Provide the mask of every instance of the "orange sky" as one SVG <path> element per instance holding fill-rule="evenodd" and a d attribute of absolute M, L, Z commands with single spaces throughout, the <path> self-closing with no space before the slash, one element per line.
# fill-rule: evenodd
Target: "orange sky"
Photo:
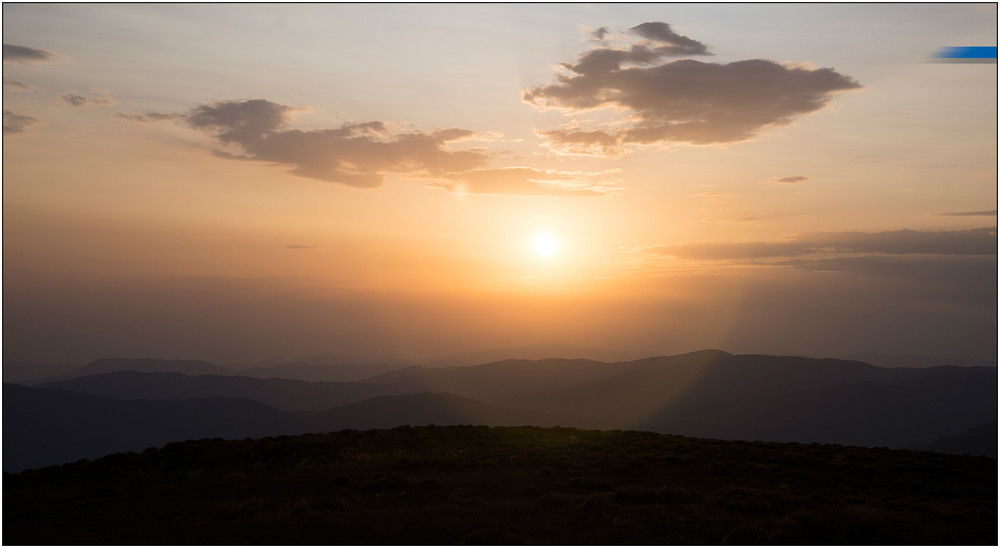
<path fill-rule="evenodd" d="M 844 356 L 862 352 L 996 358 L 996 65 L 930 62 L 942 45 L 996 45 L 995 4 L 790 5 L 528 4 L 404 5 L 4 4 L 4 360 L 83 362 L 102 357 L 204 358 L 221 362 L 328 352 L 404 360 L 490 348 L 556 342 L 658 355 L 712 347 L 734 352 Z M 533 242 L 545 231 L 558 243 L 552 255 L 539 255 Z"/>

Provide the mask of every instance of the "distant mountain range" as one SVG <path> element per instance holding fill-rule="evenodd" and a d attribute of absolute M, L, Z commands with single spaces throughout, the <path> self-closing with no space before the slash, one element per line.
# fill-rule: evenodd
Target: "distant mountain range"
<path fill-rule="evenodd" d="M 734 355 L 718 350 L 610 363 L 583 359 L 510 359 L 470 366 L 392 368 L 389 364 L 322 366 L 277 364 L 272 370 L 308 373 L 308 366 L 360 378 L 352 382 L 312 382 L 278 377 L 256 378 L 206 362 L 173 360 L 99 360 L 45 382 L 25 382 L 35 387 L 4 384 L 4 471 L 10 471 L 99 456 L 116 451 L 135 451 L 173 441 L 210 437 L 237 438 L 349 429 L 385 428 L 399 425 L 456 424 L 566 426 L 607 429 L 635 429 L 709 438 L 807 442 L 960 451 L 996 456 L 997 368 L 989 367 L 880 368 L 860 361 L 755 355 Z"/>

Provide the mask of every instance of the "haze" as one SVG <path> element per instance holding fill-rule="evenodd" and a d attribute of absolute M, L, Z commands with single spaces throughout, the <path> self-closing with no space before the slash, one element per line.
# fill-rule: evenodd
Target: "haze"
<path fill-rule="evenodd" d="M 996 4 L 456 4 L 5 4 L 4 13 L 3 302 L 5 361 L 84 363 L 104 357 L 189 358 L 225 362 L 334 352 L 378 359 L 406 360 L 493 348 L 561 343 L 658 356 L 714 347 L 731 352 L 822 356 L 923 354 L 995 360 L 997 344 L 997 65 L 929 62 L 939 47 L 996 45 Z"/>

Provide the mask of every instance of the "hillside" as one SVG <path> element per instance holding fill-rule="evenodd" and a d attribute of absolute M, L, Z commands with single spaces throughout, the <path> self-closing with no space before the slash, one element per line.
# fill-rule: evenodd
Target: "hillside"
<path fill-rule="evenodd" d="M 4 476 L 4 544 L 204 545 L 527 544 L 622 545 L 787 544 L 810 545 L 995 545 L 997 541 L 997 468 L 995 459 L 922 452 L 837 446 L 723 441 L 631 431 L 587 431 L 563 428 L 428 426 L 233 441 L 204 440 L 170 444 L 163 448 Z"/>

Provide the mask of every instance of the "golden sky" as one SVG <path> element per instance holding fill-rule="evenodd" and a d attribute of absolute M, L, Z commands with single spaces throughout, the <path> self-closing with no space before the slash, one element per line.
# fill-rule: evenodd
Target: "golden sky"
<path fill-rule="evenodd" d="M 3 4 L 4 64 L 3 212 L 4 360 L 84 362 L 102 357 L 202 358 L 220 362 L 330 352 L 396 360 L 552 342 L 658 355 L 714 347 L 734 352 L 842 356 L 865 352 L 996 358 L 997 294 L 997 65 L 930 62 L 941 46 L 996 45 L 996 4 Z"/>

